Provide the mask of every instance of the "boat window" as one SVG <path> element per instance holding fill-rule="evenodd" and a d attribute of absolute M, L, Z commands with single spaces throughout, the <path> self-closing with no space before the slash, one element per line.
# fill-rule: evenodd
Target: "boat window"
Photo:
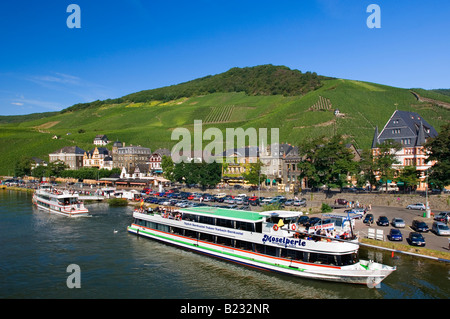
<path fill-rule="evenodd" d="M 284 258 L 288 258 L 294 260 L 300 260 L 303 256 L 303 252 L 297 250 L 289 249 L 281 249 L 281 253 L 280 256 Z"/>
<path fill-rule="evenodd" d="M 273 256 L 277 256 L 277 248 L 272 246 L 265 246 L 265 254 Z"/>
<path fill-rule="evenodd" d="M 233 243 L 231 238 L 224 237 L 218 236 L 217 237 L 217 243 L 223 245 L 229 246 L 231 247 Z"/>
<path fill-rule="evenodd" d="M 342 265 L 351 265 L 356 263 L 357 261 L 357 254 L 352 253 L 354 254 L 350 254 L 342 255 L 341 257 L 341 261 Z"/>
<path fill-rule="evenodd" d="M 189 214 L 187 213 L 183 213 L 183 215 L 182 219 L 188 221 L 198 222 L 198 215 Z"/>
<path fill-rule="evenodd" d="M 210 234 L 203 233 L 199 233 L 199 239 L 202 240 L 211 242 L 215 242 L 215 236 Z"/>
<path fill-rule="evenodd" d="M 214 222 L 214 218 L 209 216 L 199 216 L 199 222 L 201 223 L 213 225 L 215 224 Z"/>
<path fill-rule="evenodd" d="M 221 227 L 234 228 L 234 222 L 231 220 L 224 219 L 218 218 L 216 218 L 216 225 Z"/>
<path fill-rule="evenodd" d="M 253 247 L 252 243 L 244 241 L 238 240 L 236 240 L 235 246 L 236 248 L 246 250 L 253 251 Z"/>
<path fill-rule="evenodd" d="M 254 228 L 254 224 L 252 223 L 244 222 L 240 221 L 236 221 L 236 229 L 248 231 L 255 231 Z"/>
<path fill-rule="evenodd" d="M 186 229 L 185 231 L 185 235 L 186 237 L 197 238 L 197 232 L 195 231 L 190 230 Z"/>
<path fill-rule="evenodd" d="M 257 222 L 259 223 L 255 223 L 255 231 L 259 233 L 262 233 L 262 222 Z"/>

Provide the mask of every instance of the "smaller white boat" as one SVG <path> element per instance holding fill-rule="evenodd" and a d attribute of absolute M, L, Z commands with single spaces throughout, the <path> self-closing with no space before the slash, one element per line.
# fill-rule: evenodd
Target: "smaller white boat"
<path fill-rule="evenodd" d="M 89 212 L 82 201 L 80 201 L 78 193 L 72 193 L 68 191 L 60 191 L 48 184 L 42 184 L 35 192 L 33 195 L 32 202 L 36 205 L 38 209 L 52 213 L 62 215 L 69 217 L 76 217 L 89 216 Z"/>

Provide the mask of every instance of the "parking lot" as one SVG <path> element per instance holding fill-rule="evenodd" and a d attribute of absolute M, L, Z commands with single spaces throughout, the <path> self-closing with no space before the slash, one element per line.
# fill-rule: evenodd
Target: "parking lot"
<path fill-rule="evenodd" d="M 400 243 L 408 245 L 406 239 L 410 232 L 415 232 L 411 227 L 412 222 L 414 219 L 424 221 L 430 229 L 429 232 L 422 233 L 423 236 L 426 242 L 426 248 L 434 250 L 444 251 L 449 252 L 449 236 L 439 236 L 431 232 L 431 228 L 434 221 L 432 218 L 427 218 L 423 217 L 423 211 L 419 210 L 410 210 L 405 208 L 391 207 L 373 207 L 371 212 L 374 216 L 374 222 L 370 227 L 377 229 L 382 229 L 384 232 L 384 240 L 387 241 L 386 235 L 387 235 L 392 227 L 392 225 L 386 226 L 379 226 L 375 223 L 379 216 L 386 216 L 391 221 L 393 217 L 398 217 L 404 220 L 406 225 L 405 228 L 399 228 L 403 236 L 403 240 Z M 362 219 L 356 221 L 355 227 L 355 231 L 359 232 L 361 237 L 367 237 L 369 225 L 363 223 Z M 336 211 L 340 211 L 338 208 Z M 344 211 L 342 208 L 341 211 Z"/>

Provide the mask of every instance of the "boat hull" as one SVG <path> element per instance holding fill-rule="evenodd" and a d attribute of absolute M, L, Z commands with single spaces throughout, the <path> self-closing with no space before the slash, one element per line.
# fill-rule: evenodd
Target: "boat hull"
<path fill-rule="evenodd" d="M 134 224 L 128 227 L 128 232 L 192 251 L 198 253 L 223 260 L 266 271 L 275 272 L 304 278 L 315 279 L 337 282 L 366 285 L 370 287 L 375 287 L 391 273 L 395 270 L 395 268 L 380 264 L 366 261 L 361 261 L 355 264 L 347 266 L 336 266 L 302 262 L 278 257 L 274 257 L 240 249 L 178 235 L 144 227 L 139 225 Z"/>

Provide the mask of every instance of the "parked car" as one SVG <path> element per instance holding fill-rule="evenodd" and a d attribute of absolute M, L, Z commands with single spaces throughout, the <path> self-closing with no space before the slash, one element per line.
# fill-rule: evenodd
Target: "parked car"
<path fill-rule="evenodd" d="M 403 239 L 402 233 L 398 229 L 394 228 L 392 228 L 387 236 L 389 240 L 394 241 L 402 241 Z"/>
<path fill-rule="evenodd" d="M 434 222 L 432 226 L 432 232 L 433 232 L 437 235 L 442 236 L 446 236 L 450 235 L 450 228 L 445 224 L 441 222 Z"/>
<path fill-rule="evenodd" d="M 411 232 L 409 235 L 407 240 L 410 245 L 419 246 L 420 246 L 424 247 L 426 243 L 424 238 L 421 233 L 415 232 Z"/>
<path fill-rule="evenodd" d="M 302 207 L 306 207 L 307 203 L 306 205 L 306 200 L 307 199 L 303 198 L 299 200 L 294 200 L 293 205 L 294 206 Z"/>
<path fill-rule="evenodd" d="M 423 210 L 427 209 L 426 208 L 425 204 L 421 203 L 417 203 L 415 204 L 411 204 L 406 207 L 408 209 Z"/>
<path fill-rule="evenodd" d="M 450 219 L 450 212 L 446 211 L 442 212 L 441 212 L 434 217 L 434 220 L 446 223 L 448 219 L 449 217 Z"/>
<path fill-rule="evenodd" d="M 389 221 L 387 217 L 385 216 L 380 216 L 377 221 L 377 225 L 380 226 L 389 226 Z"/>
<path fill-rule="evenodd" d="M 213 201 L 213 197 L 211 195 L 207 194 L 208 195 L 203 195 L 203 202 L 208 202 Z"/>
<path fill-rule="evenodd" d="M 235 200 L 233 196 L 227 196 L 225 197 L 223 202 L 229 204 L 234 204 L 235 202 Z"/>
<path fill-rule="evenodd" d="M 243 198 L 239 197 L 237 197 L 234 199 L 234 203 L 238 205 L 243 205 L 244 203 L 244 202 Z"/>
<path fill-rule="evenodd" d="M 249 198 L 248 201 L 250 205 L 255 206 L 259 205 L 259 198 L 257 196 L 253 196 Z"/>
<path fill-rule="evenodd" d="M 374 222 L 374 218 L 373 214 L 367 214 L 364 219 L 363 222 L 364 223 L 365 223 L 368 224 L 366 223 L 372 224 Z"/>
<path fill-rule="evenodd" d="M 398 228 L 404 228 L 406 226 L 404 220 L 400 218 L 396 217 L 394 217 L 391 222 L 392 226 Z"/>
<path fill-rule="evenodd" d="M 287 199 L 284 203 L 285 206 L 292 206 L 294 202 L 294 200 L 292 199 Z"/>
<path fill-rule="evenodd" d="M 429 231 L 429 227 L 428 226 L 425 222 L 418 220 L 413 220 L 412 225 L 412 229 L 413 229 L 417 232 L 427 232 Z"/>
<path fill-rule="evenodd" d="M 337 199 L 335 202 L 339 205 L 345 205 L 349 202 L 347 200 L 343 199 Z"/>

